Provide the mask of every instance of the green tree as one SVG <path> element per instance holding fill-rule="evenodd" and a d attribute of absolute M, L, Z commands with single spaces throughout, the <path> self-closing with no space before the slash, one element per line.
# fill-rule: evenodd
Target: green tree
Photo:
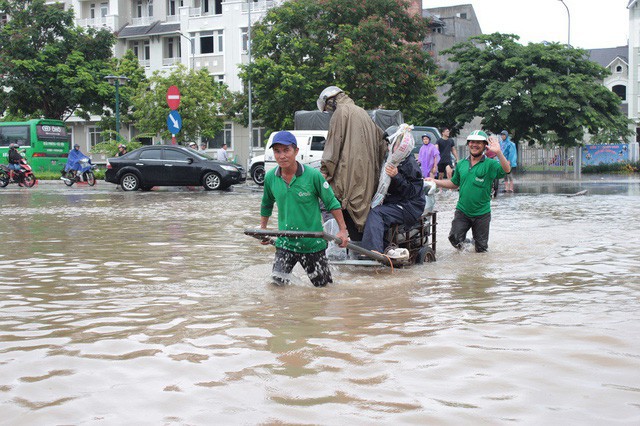
<path fill-rule="evenodd" d="M 458 44 L 444 52 L 451 55 L 450 60 L 459 64 L 459 68 L 445 78 L 444 83 L 451 85 L 441 112 L 443 118 L 457 130 L 476 116 L 482 117 L 483 128 L 498 131 L 508 128 L 516 139 L 544 143 L 551 141 L 563 146 L 574 146 L 581 143 L 585 132 L 593 134 L 605 133 L 622 137 L 629 135 L 628 126 L 629 122 L 620 109 L 620 98 L 600 84 L 608 72 L 605 68 L 589 60 L 585 51 L 554 43 L 550 44 L 534 43 L 525 46 L 517 42 L 518 36 L 495 33 L 471 38 L 468 42 Z"/>
<path fill-rule="evenodd" d="M 311 110 L 316 108 L 315 102 L 322 89 L 330 85 L 337 85 L 347 92 L 364 109 L 384 108 L 402 110 L 406 119 L 422 123 L 435 103 L 433 80 L 430 74 L 435 68 L 434 60 L 421 48 L 427 29 L 427 21 L 418 16 L 410 16 L 407 11 L 407 2 L 403 0 L 291 0 L 269 11 L 265 18 L 252 28 L 252 49 L 253 63 L 243 67 L 240 76 L 245 82 L 251 78 L 255 115 L 270 129 L 291 128 L 293 124 L 293 113 L 297 110 Z"/>
<path fill-rule="evenodd" d="M 225 86 L 215 82 L 206 69 L 202 69 L 196 72 L 192 70 L 188 71 L 180 64 L 171 74 L 165 75 L 157 71 L 153 74 L 148 83 L 139 86 L 137 95 L 131 100 L 136 128 L 145 133 L 158 134 L 167 141 L 172 137 L 167 128 L 167 117 L 170 111 L 166 101 L 167 89 L 174 84 L 179 88 L 181 95 L 181 102 L 178 110 L 182 118 L 183 124 L 182 130 L 176 135 L 176 139 L 181 143 L 193 141 L 197 143 L 198 137 L 213 138 L 224 126 L 224 116 L 222 112 L 222 106 L 229 95 L 229 91 Z"/>
<path fill-rule="evenodd" d="M 75 26 L 73 10 L 65 11 L 62 4 L 47 5 L 44 0 L 0 0 L 0 10 L 11 17 L 0 29 L 0 72 L 5 90 L 0 90 L 0 112 L 15 116 L 26 116 L 65 119 L 75 112 L 87 119 L 90 113 L 101 114 L 105 101 L 104 94 L 108 85 L 102 78 L 108 73 L 112 47 L 115 41 L 113 34 L 106 30 L 83 29 Z"/>

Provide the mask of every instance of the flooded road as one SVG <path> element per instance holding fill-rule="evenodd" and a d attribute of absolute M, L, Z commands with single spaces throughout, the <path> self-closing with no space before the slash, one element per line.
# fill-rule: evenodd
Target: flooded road
<path fill-rule="evenodd" d="M 279 288 L 268 283 L 273 250 L 242 234 L 243 229 L 258 227 L 261 190 L 246 185 L 227 192 L 175 190 L 125 193 L 102 181 L 94 188 L 66 188 L 60 183 L 44 183 L 33 189 L 0 189 L 0 276 L 0 423 L 13 425 L 52 424 L 158 425 L 265 424 L 640 424 L 640 182 L 596 181 L 559 184 L 548 180 L 521 182 L 515 195 L 501 196 L 494 202 L 489 253 L 457 252 L 446 242 L 457 193 L 438 193 L 438 262 L 404 269 L 334 267 L 334 285 L 319 289 L 312 286 L 298 265 L 293 285 Z M 588 195 L 570 198 L 565 195 L 586 189 Z"/>

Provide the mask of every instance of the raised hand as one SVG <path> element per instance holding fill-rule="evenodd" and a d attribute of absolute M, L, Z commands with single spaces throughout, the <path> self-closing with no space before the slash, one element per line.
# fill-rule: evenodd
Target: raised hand
<path fill-rule="evenodd" d="M 488 139 L 488 150 L 497 154 L 501 152 L 501 149 L 500 144 L 498 139 L 495 135 L 491 135 Z"/>

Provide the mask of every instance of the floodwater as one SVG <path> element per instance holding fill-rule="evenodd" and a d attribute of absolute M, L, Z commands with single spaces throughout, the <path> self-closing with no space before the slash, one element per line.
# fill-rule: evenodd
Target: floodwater
<path fill-rule="evenodd" d="M 520 182 L 516 195 L 503 195 L 494 201 L 489 253 L 457 252 L 446 241 L 457 193 L 438 193 L 438 261 L 395 271 L 386 268 L 334 267 L 334 285 L 319 289 L 312 286 L 300 268 L 292 285 L 278 288 L 268 282 L 273 250 L 242 234 L 245 228 L 257 228 L 261 190 L 247 185 L 223 193 L 174 189 L 126 194 L 101 181 L 94 189 L 44 182 L 34 189 L 0 188 L 0 274 L 0 423 L 13 425 L 52 424 L 78 425 L 343 424 L 640 424 L 640 181 L 593 180 L 576 182 L 540 181 Z M 586 196 L 565 197 L 586 188 Z"/>

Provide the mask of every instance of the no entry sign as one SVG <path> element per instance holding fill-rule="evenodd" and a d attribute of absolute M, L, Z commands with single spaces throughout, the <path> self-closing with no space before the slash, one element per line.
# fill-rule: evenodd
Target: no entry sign
<path fill-rule="evenodd" d="M 169 107 L 172 110 L 177 110 L 180 104 L 180 92 L 177 86 L 173 85 L 168 88 L 166 97 L 167 103 Z"/>

